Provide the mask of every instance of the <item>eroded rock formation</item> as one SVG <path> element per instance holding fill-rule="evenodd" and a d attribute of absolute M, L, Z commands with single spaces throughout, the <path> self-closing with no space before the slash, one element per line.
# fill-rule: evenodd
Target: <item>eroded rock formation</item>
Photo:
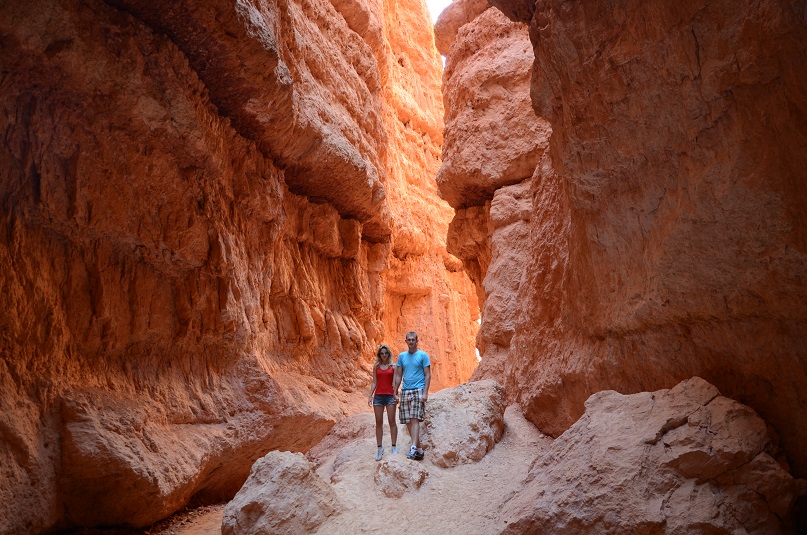
<path fill-rule="evenodd" d="M 254 463 L 247 481 L 225 508 L 221 528 L 222 535 L 260 535 L 264 534 L 295 535 L 302 533 L 311 533 L 329 517 L 338 514 L 343 507 L 331 486 L 316 473 L 314 465 L 299 453 L 272 451 Z"/>
<path fill-rule="evenodd" d="M 777 449 L 768 436 L 765 423 L 749 408 L 720 395 L 715 387 L 696 377 L 669 389 L 625 396 L 612 391 L 603 391 L 588 398 L 584 416 L 554 442 L 547 452 L 533 464 L 524 489 L 504 506 L 501 516 L 509 521 L 502 534 L 650 533 L 671 534 L 704 533 L 783 533 L 792 530 L 788 516 L 795 497 L 807 489 L 807 481 L 793 479 L 774 458 Z"/>
<path fill-rule="evenodd" d="M 357 1 L 237 2 L 35 1 L 0 5 L 0 132 L 0 289 L 4 298 L 0 319 L 0 533 L 37 533 L 59 526 L 109 524 L 147 525 L 190 501 L 230 498 L 246 479 L 253 461 L 272 449 L 308 450 L 363 397 L 375 348 L 382 341 L 401 348 L 405 331 L 416 330 L 433 359 L 435 389 L 467 379 L 476 364 L 474 352 L 476 293 L 456 258 L 445 251 L 445 232 L 453 210 L 437 198 L 435 180 L 441 141 L 440 65 L 420 3 L 385 5 Z"/>
<path fill-rule="evenodd" d="M 669 387 L 696 374 L 715 384 L 725 394 L 753 407 L 780 434 L 787 458 L 797 475 L 807 475 L 807 436 L 802 418 L 807 408 L 807 289 L 806 160 L 807 124 L 803 59 L 807 53 L 807 26 L 800 3 L 789 0 L 739 3 L 705 0 L 680 3 L 627 1 L 619 4 L 566 3 L 542 0 L 532 8 L 521 1 L 496 1 L 517 23 L 528 23 L 534 55 L 529 90 L 512 86 L 512 102 L 529 92 L 534 114 L 520 114 L 517 120 L 552 133 L 544 152 L 534 152 L 532 178 L 526 181 L 528 214 L 512 206 L 521 227 L 510 239 L 495 231 L 490 213 L 503 184 L 468 168 L 466 154 L 480 153 L 491 145 L 466 125 L 485 118 L 490 108 L 472 109 L 472 92 L 499 84 L 498 74 L 487 73 L 468 62 L 464 41 L 493 19 L 467 2 L 466 18 L 453 14 L 447 32 L 438 42 L 451 42 L 446 61 L 446 145 L 439 189 L 458 211 L 451 228 L 450 249 L 463 260 L 484 302 L 480 335 L 481 364 L 475 378 L 498 377 L 540 429 L 557 437 L 582 415 L 587 396 L 606 388 L 626 393 Z M 500 257 L 522 258 L 521 263 L 494 270 L 497 243 Z M 496 47 L 512 42 L 510 33 L 488 31 Z M 454 124 L 460 105 L 469 118 Z M 523 147 L 521 139 L 509 139 L 508 147 Z M 501 162 L 514 160 L 503 147 Z"/>
<path fill-rule="evenodd" d="M 295 477 L 278 475 L 260 491 L 253 480 L 238 494 L 264 496 L 249 516 L 238 496 L 226 509 L 243 511 L 241 529 L 248 534 L 254 526 L 307 521 L 324 495 L 341 504 L 340 513 L 319 519 L 318 535 L 388 531 L 391 519 L 411 530 L 456 535 L 471 533 L 534 534 L 556 533 L 597 534 L 650 533 L 664 535 L 699 533 L 748 533 L 773 534 L 794 532 L 789 514 L 795 497 L 807 491 L 807 481 L 794 479 L 782 466 L 777 440 L 770 436 L 765 422 L 750 408 L 721 395 L 714 386 L 695 376 L 668 390 L 623 395 L 613 391 L 598 392 L 587 400 L 584 416 L 553 442 L 521 417 L 516 405 L 501 412 L 502 387 L 491 380 L 477 381 L 441 391 L 430 399 L 426 426 L 436 440 L 425 445 L 425 460 L 418 462 L 387 452 L 380 462 L 374 461 L 373 415 L 356 414 L 338 423 L 322 442 L 307 454 L 320 476 L 314 479 L 311 465 L 297 460 Z M 287 470 L 280 454 L 272 453 L 257 463 L 253 475 L 271 465 Z M 479 453 L 465 458 L 465 462 L 445 464 L 447 450 Z M 292 480 L 275 502 L 267 499 L 283 480 Z M 479 428 L 469 430 L 468 421 L 476 422 Z M 495 448 L 478 447 L 488 440 Z M 406 445 L 402 433 L 398 445 Z"/>

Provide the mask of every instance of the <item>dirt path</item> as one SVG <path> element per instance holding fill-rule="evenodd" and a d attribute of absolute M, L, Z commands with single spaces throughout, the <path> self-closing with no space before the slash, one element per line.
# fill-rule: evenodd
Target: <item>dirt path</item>
<path fill-rule="evenodd" d="M 498 520 L 498 512 L 502 503 L 520 488 L 532 461 L 548 447 L 552 440 L 538 432 L 532 424 L 525 420 L 517 407 L 509 407 L 505 414 L 506 430 L 500 442 L 480 462 L 446 469 L 431 464 L 427 457 L 421 464 L 430 474 L 420 489 L 408 493 L 399 499 L 388 498 L 377 489 L 373 479 L 376 466 L 373 456 L 376 442 L 370 437 L 344 449 L 339 455 L 344 459 L 346 452 L 351 459 L 340 465 L 337 481 L 332 484 L 345 505 L 344 511 L 321 526 L 316 535 L 342 535 L 350 533 L 387 533 L 398 528 L 408 533 L 437 533 L 444 535 L 491 532 Z M 327 466 L 323 466 L 319 472 L 327 479 Z"/>
<path fill-rule="evenodd" d="M 328 458 L 320 460 L 319 474 L 332 484 L 345 506 L 343 512 L 322 525 L 315 535 L 335 535 L 385 533 L 401 529 L 409 533 L 438 533 L 442 535 L 465 535 L 469 533 L 483 533 L 495 530 L 499 521 L 498 512 L 503 502 L 520 488 L 532 461 L 547 449 L 552 440 L 536 430 L 534 426 L 524 419 L 518 407 L 508 407 L 505 416 L 506 430 L 500 442 L 478 463 L 445 469 L 433 465 L 427 457 L 421 464 L 430 474 L 419 490 L 409 492 L 399 499 L 387 498 L 377 488 L 373 479 L 377 464 L 374 459 L 375 443 L 372 433 L 334 450 Z M 171 523 L 150 535 L 219 535 L 224 505 L 217 505 L 175 516 Z M 403 452 L 409 438 L 405 432 L 399 441 Z M 389 435 L 384 440 L 389 450 Z M 334 478 L 334 464 L 339 465 Z M 372 416 L 367 414 L 371 426 Z"/>
<path fill-rule="evenodd" d="M 176 514 L 145 533 L 144 535 L 218 535 L 221 533 L 221 523 L 225 504 L 218 504 L 184 511 Z"/>

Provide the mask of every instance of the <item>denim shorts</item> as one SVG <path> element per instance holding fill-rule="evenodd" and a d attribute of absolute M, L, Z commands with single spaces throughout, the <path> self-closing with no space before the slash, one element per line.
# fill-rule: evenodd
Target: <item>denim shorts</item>
<path fill-rule="evenodd" d="M 393 395 L 380 394 L 382 395 L 374 395 L 373 400 L 373 406 L 387 406 L 396 404 L 395 403 Z"/>

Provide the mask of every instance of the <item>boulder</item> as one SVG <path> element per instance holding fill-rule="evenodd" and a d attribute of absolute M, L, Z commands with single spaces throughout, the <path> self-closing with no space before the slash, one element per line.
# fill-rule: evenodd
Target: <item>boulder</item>
<path fill-rule="evenodd" d="M 425 419 L 421 432 L 421 442 L 428 458 L 434 464 L 441 467 L 450 467 L 479 461 L 492 449 L 501 437 L 504 430 L 504 412 L 506 408 L 504 390 L 499 384 L 491 380 L 466 383 L 450 389 L 444 389 L 430 396 L 427 402 Z"/>
<path fill-rule="evenodd" d="M 401 456 L 403 460 L 381 461 L 376 468 L 374 475 L 374 481 L 378 489 L 386 496 L 392 498 L 400 498 L 409 490 L 418 490 L 429 475 L 428 471 L 421 466 L 415 461 L 408 460 Z"/>
<path fill-rule="evenodd" d="M 550 533 L 560 535 L 585 532 L 606 534 L 637 533 L 672 534 L 705 533 L 780 533 L 789 527 L 789 513 L 796 497 L 807 492 L 807 482 L 795 479 L 772 457 L 778 452 L 761 419 L 750 408 L 720 395 L 716 387 L 695 376 L 668 390 L 625 395 L 612 391 L 601 391 L 588 399 L 584 416 L 556 440 L 532 466 L 524 489 L 505 504 L 501 517 L 509 522 L 502 534 Z"/>
<path fill-rule="evenodd" d="M 340 512 L 341 505 L 331 486 L 316 474 L 315 466 L 301 454 L 273 451 L 256 461 L 246 482 L 233 499 L 225 507 L 221 530 L 222 535 L 295 535 L 312 532 L 329 517 Z"/>

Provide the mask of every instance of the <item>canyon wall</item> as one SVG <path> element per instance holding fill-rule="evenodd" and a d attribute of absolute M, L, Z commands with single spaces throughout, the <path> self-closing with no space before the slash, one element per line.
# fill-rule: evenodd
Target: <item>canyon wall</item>
<path fill-rule="evenodd" d="M 436 23 L 437 41 L 446 57 L 445 85 L 446 123 L 444 163 L 438 174 L 440 192 L 458 210 L 449 232 L 449 249 L 462 259 L 483 302 L 479 345 L 483 360 L 473 378 L 493 377 L 506 384 L 508 394 L 543 431 L 558 436 L 582 415 L 587 396 L 606 388 L 628 393 L 668 388 L 696 374 L 715 384 L 723 394 L 753 407 L 779 435 L 787 461 L 796 475 L 807 475 L 807 432 L 803 423 L 807 404 L 807 226 L 807 88 L 803 66 L 807 51 L 807 22 L 802 4 L 787 0 L 728 2 L 717 0 L 595 3 L 540 0 L 534 4 L 504 0 L 493 1 L 510 19 L 472 1 L 459 0 Z M 514 31 L 533 53 L 528 82 L 506 85 L 468 59 L 489 49 L 513 49 Z M 496 106 L 506 144 L 494 145 L 486 137 L 493 127 L 473 132 L 467 125 L 485 123 Z M 508 115 L 504 112 L 528 97 L 533 109 Z M 496 162 L 475 162 L 471 156 L 485 153 Z M 476 95 L 501 95 L 477 105 Z M 524 165 L 512 172 L 511 160 Z"/>
<path fill-rule="evenodd" d="M 459 260 L 445 251 L 445 235 L 453 210 L 437 197 L 435 182 L 442 140 L 439 60 L 421 2 L 297 1 L 180 2 L 35 0 L 0 5 L 0 206 L 0 353 L 0 533 L 38 533 L 57 527 L 121 524 L 145 526 L 188 504 L 232 497 L 246 478 L 253 461 L 272 449 L 307 450 L 346 414 L 362 408 L 376 347 L 383 342 L 402 350 L 404 333 L 415 329 L 433 358 L 433 390 L 467 380 L 475 366 L 476 293 Z"/>

